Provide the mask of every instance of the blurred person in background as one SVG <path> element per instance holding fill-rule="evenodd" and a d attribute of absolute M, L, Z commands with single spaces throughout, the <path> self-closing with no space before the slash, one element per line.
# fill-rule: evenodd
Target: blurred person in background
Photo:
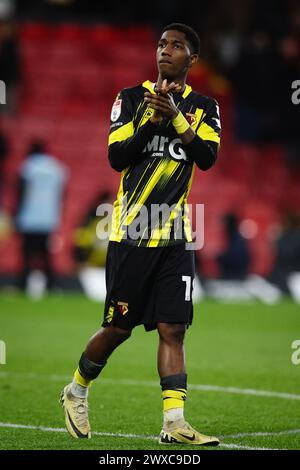
<path fill-rule="evenodd" d="M 75 230 L 74 237 L 74 257 L 78 267 L 86 266 L 101 267 L 105 266 L 106 255 L 108 244 L 108 239 L 104 240 L 100 239 L 97 235 L 97 226 L 100 220 L 99 216 L 97 216 L 97 208 L 102 204 L 112 204 L 113 202 L 112 194 L 108 191 L 102 191 L 95 199 L 89 208 L 80 226 Z"/>
<path fill-rule="evenodd" d="M 0 79 L 6 84 L 6 104 L 0 106 L 0 112 L 4 112 L 13 114 L 17 111 L 18 91 L 18 87 L 21 77 L 21 70 L 18 43 L 13 23 L 7 20 L 0 19 Z"/>
<path fill-rule="evenodd" d="M 26 289 L 28 277 L 33 266 L 33 262 L 38 260 L 42 264 L 44 272 L 47 278 L 47 288 L 52 289 L 54 281 L 54 275 L 49 248 L 50 237 L 59 227 L 64 195 L 68 172 L 64 165 L 51 156 L 46 153 L 44 142 L 37 141 L 32 143 L 25 161 L 21 168 L 20 173 L 18 193 L 18 202 L 16 220 L 16 226 L 22 238 L 22 246 L 23 268 L 20 284 L 21 289 Z"/>
<path fill-rule="evenodd" d="M 290 274 L 300 272 L 300 215 L 290 212 L 283 216 L 282 231 L 276 243 L 276 256 L 274 268 L 270 280 L 278 286 L 279 286 L 282 291 L 289 292 L 287 281 Z"/>
<path fill-rule="evenodd" d="M 8 155 L 8 144 L 7 140 L 5 136 L 1 131 L 0 134 L 0 211 L 3 204 L 2 198 L 3 198 L 4 175 L 4 167 L 5 161 Z"/>
<path fill-rule="evenodd" d="M 296 104 L 291 98 L 293 91 L 292 86 L 293 82 L 300 79 L 300 8 L 292 16 L 290 23 L 290 29 L 281 39 L 279 43 L 280 63 L 278 74 L 280 78 L 281 87 L 278 91 L 280 122 L 280 128 L 278 134 L 282 143 L 285 145 L 287 162 L 290 170 L 300 169 L 300 104 Z"/>
<path fill-rule="evenodd" d="M 9 149 L 7 140 L 4 134 L 0 132 L 0 241 L 1 241 L 9 237 L 13 228 L 11 222 L 10 216 L 6 212 L 3 207 L 4 182 L 4 170 L 5 162 L 7 158 L 9 153 Z"/>
<path fill-rule="evenodd" d="M 256 144 L 262 144 L 277 137 L 278 121 L 278 104 L 274 97 L 273 89 L 279 90 L 278 59 L 277 53 L 273 43 L 272 35 L 267 30 L 258 28 L 246 39 L 243 46 L 240 50 L 240 54 L 236 63 L 232 68 L 229 75 L 234 88 L 236 100 L 236 107 L 235 126 L 236 136 L 240 141 Z"/>
<path fill-rule="evenodd" d="M 73 240 L 74 245 L 73 250 L 77 273 L 79 281 L 87 297 L 97 301 L 105 302 L 106 294 L 105 269 L 105 264 L 107 256 L 109 234 L 111 229 L 111 217 L 105 216 L 111 213 L 113 205 L 113 195 L 108 191 L 101 191 L 89 206 L 87 213 L 79 227 L 75 229 Z"/>
<path fill-rule="evenodd" d="M 244 280 L 248 273 L 251 259 L 247 242 L 245 238 L 241 234 L 238 227 L 239 226 L 237 218 L 234 214 L 229 213 L 224 216 L 223 222 L 225 231 L 226 243 L 226 247 L 223 252 L 218 255 L 217 260 L 221 275 L 222 278 L 228 280 Z"/>

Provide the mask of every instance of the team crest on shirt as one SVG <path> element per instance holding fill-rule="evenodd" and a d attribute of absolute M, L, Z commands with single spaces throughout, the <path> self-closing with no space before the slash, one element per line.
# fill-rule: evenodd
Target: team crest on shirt
<path fill-rule="evenodd" d="M 128 303 L 126 302 L 119 302 L 121 301 L 117 302 L 117 304 L 119 308 L 120 313 L 124 316 L 127 314 L 128 310 Z"/>
<path fill-rule="evenodd" d="M 120 116 L 121 115 L 121 111 L 122 99 L 117 99 L 114 103 L 112 107 L 111 116 L 111 121 L 113 122 L 117 121 L 117 120 Z"/>
<path fill-rule="evenodd" d="M 192 126 L 196 123 L 197 119 L 195 114 L 187 113 L 185 115 L 186 119 L 190 125 L 191 126 Z"/>

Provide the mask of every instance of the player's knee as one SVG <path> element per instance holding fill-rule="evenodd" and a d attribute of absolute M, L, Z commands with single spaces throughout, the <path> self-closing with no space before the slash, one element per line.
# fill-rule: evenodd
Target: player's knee
<path fill-rule="evenodd" d="M 163 341 L 177 343 L 183 343 L 186 329 L 186 325 L 184 324 L 160 324 L 158 327 L 159 336 Z"/>
<path fill-rule="evenodd" d="M 122 342 L 129 338 L 131 335 L 131 330 L 127 330 L 111 325 L 111 326 L 107 328 L 107 329 L 112 337 L 118 341 Z"/>

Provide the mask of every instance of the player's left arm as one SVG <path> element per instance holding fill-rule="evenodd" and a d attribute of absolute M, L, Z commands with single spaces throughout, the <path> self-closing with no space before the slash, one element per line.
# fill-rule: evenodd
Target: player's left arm
<path fill-rule="evenodd" d="M 195 132 L 190 126 L 185 125 L 186 130 L 183 134 L 179 134 L 185 148 L 188 158 L 195 162 L 198 167 L 203 171 L 207 170 L 213 166 L 216 160 L 220 144 L 221 126 L 220 121 L 219 108 L 218 104 L 214 99 L 210 99 L 204 112 L 204 116 Z M 181 115 L 183 119 L 186 120 L 183 115 Z"/>
<path fill-rule="evenodd" d="M 196 131 L 194 131 L 182 113 L 176 106 L 171 93 L 160 95 L 152 95 L 145 92 L 145 101 L 155 110 L 160 113 L 165 117 L 170 119 L 184 146 L 187 155 L 190 160 L 195 162 L 200 169 L 204 171 L 209 169 L 215 163 L 220 142 L 220 134 L 221 130 L 219 112 L 219 107 L 216 101 L 212 99 L 209 100 L 205 109 L 202 120 Z"/>

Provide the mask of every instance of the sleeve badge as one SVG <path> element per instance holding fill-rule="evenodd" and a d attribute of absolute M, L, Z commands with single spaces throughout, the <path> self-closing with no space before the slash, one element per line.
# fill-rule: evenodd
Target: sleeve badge
<path fill-rule="evenodd" d="M 111 114 L 111 121 L 113 122 L 117 121 L 121 114 L 121 111 L 122 99 L 117 99 L 114 103 L 112 107 Z"/>

